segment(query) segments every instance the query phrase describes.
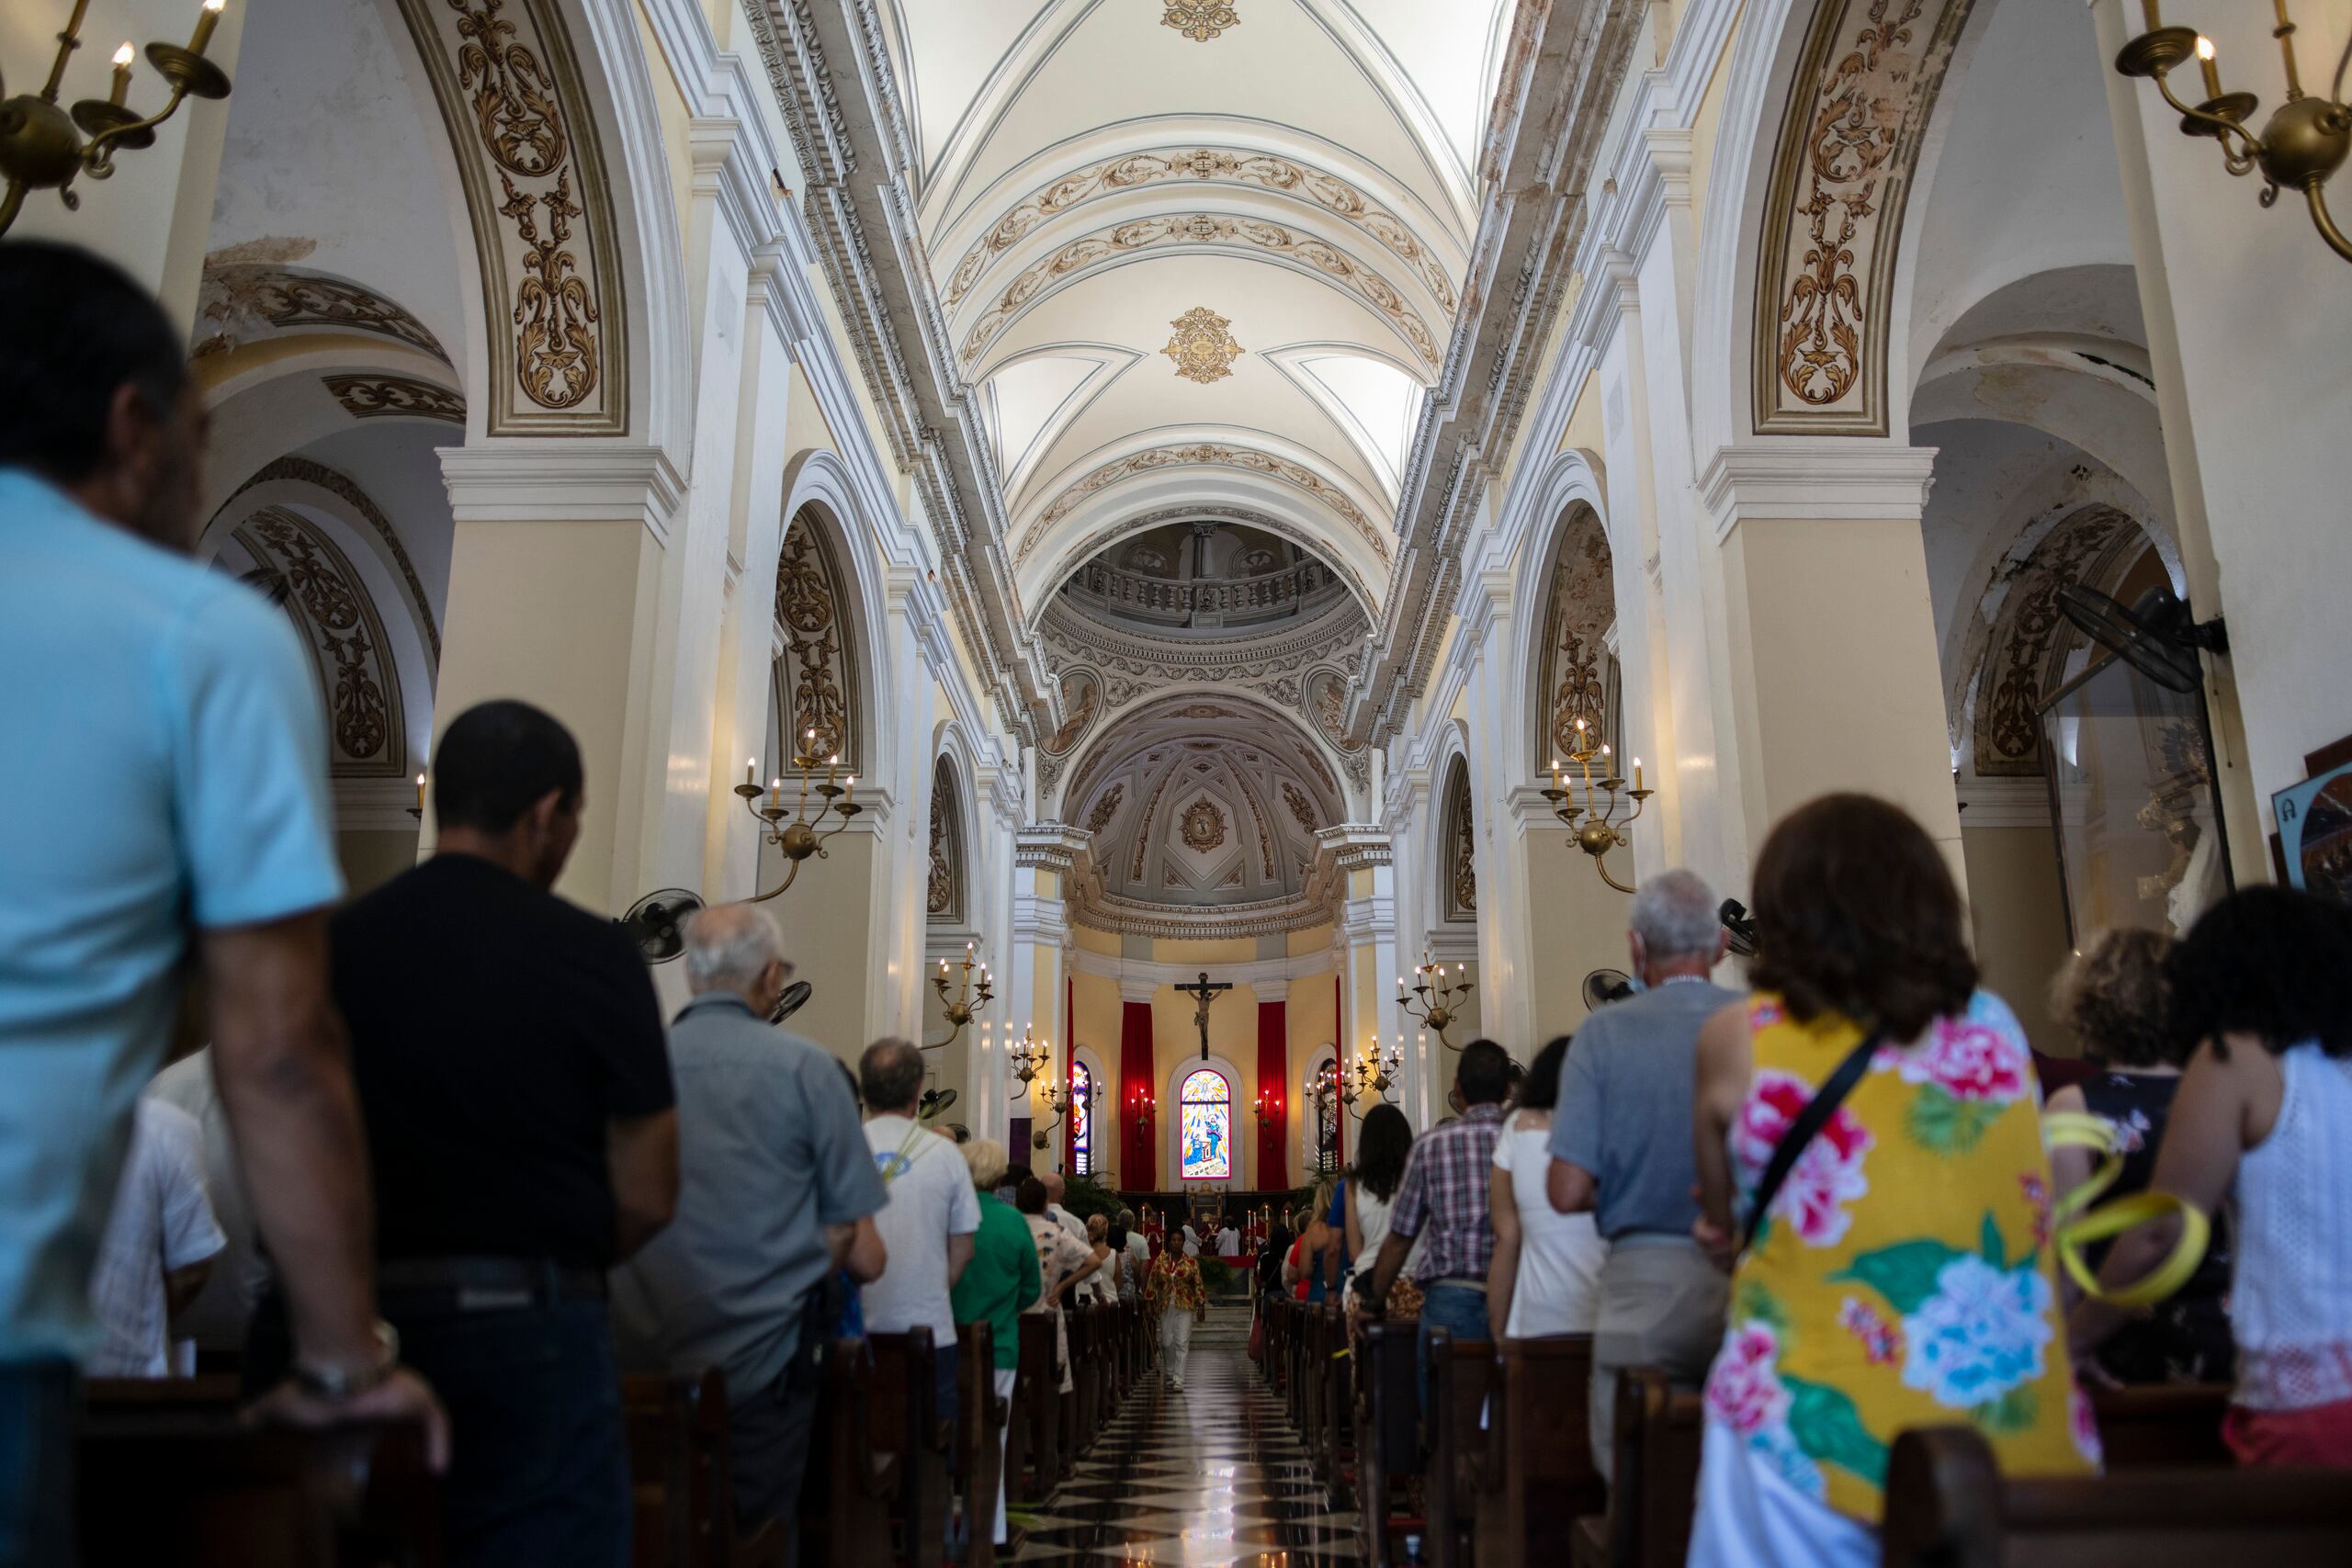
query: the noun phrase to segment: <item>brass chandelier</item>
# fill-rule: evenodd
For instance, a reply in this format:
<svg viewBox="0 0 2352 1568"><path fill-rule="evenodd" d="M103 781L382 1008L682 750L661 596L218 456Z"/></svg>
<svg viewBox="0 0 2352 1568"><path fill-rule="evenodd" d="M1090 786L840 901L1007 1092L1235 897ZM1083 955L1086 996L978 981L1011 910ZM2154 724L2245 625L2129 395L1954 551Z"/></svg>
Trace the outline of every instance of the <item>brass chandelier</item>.
<svg viewBox="0 0 2352 1568"><path fill-rule="evenodd" d="M1561 821L1573 831L1576 844L1589 856L1599 875L1611 888L1629 895L1636 889L1612 877L1604 860L1610 850L1631 844L1624 829L1639 818L1644 803L1656 792L1644 787L1641 760L1634 759L1632 786L1614 773L1611 747L1596 741L1583 718L1574 723L1577 739L1569 754L1570 766L1581 771L1582 806L1577 805L1564 780L1561 765L1555 758L1551 768L1552 786L1541 792ZM1632 811L1619 820L1620 796L1632 802ZM1592 770L1598 761L1603 776L1596 780Z"/></svg>
<svg viewBox="0 0 2352 1568"><path fill-rule="evenodd" d="M2214 43L2192 28L2163 25L2158 0L2143 0L2146 31L2126 43L2116 58L2115 68L2125 76L2152 78L2167 104L2181 113L2183 134L2211 137L2219 143L2227 172L2240 176L2260 169L2266 183L2256 200L2266 209L2276 204L2282 188L2301 191L2320 236L2342 258L2352 262L2352 243L2332 218L2325 200L2325 184L2352 151L2352 112L2342 96L2346 67L2352 64L2352 40L2347 42L2324 98L2306 94L2301 86L2287 0L2273 0L2277 23L2272 35L2279 42L2284 73L2284 98L2256 136L2245 124L2260 103L2255 93L2223 91ZM2167 82L2169 73L2193 57L2200 63L2204 100L2193 106L2177 96Z"/></svg>
<svg viewBox="0 0 2352 1568"><path fill-rule="evenodd" d="M227 0L202 0L193 35L186 47L154 40L144 49L148 61L173 89L161 111L146 118L126 106L134 53L127 39L112 56L113 73L110 97L78 100L68 111L56 102L67 64L78 47L88 0L75 0L48 79L39 94L19 94L0 103L0 175L6 178L5 195L0 195L0 235L12 226L29 190L56 189L68 210L79 210L79 197L70 186L83 174L97 181L112 176L116 152L153 147L155 128L170 118L188 96L218 100L231 94L231 79L205 55Z"/></svg>
<svg viewBox="0 0 2352 1568"><path fill-rule="evenodd" d="M801 774L797 807L789 811L782 806L782 778L772 779L764 807L757 804L763 792L755 782L756 760L747 760L745 781L734 790L763 825L762 839L780 850L790 863L784 879L775 888L751 896L749 902L763 902L778 897L791 886L803 863L811 856L830 858L823 843L842 832L864 808L849 798L855 783L854 774L839 785L834 782L840 761L838 752L824 760L825 782L813 787L821 800L812 815L809 806L810 778L820 761L813 756L801 752L793 758L793 767ZM839 814L840 822L827 832L816 830L830 813ZM816 732L810 728L803 739L813 746Z"/></svg>
<svg viewBox="0 0 2352 1568"><path fill-rule="evenodd" d="M946 1021L952 1026L949 1034L938 1041L925 1043L924 1050L939 1049L953 1042L992 998L992 979L987 964L976 961L973 942L967 942L966 954L961 962L960 986L956 996L950 997L949 961L940 960L939 973L931 980L942 1001ZM977 966L981 976L976 989L972 976Z"/></svg>
<svg viewBox="0 0 2352 1568"><path fill-rule="evenodd" d="M1447 982L1445 965L1431 962L1427 952L1413 972L1415 984L1408 987L1399 976L1397 1004L1420 1025L1437 1033L1442 1045L1453 1050L1446 1032L1457 1021L1474 984L1463 978L1463 964L1455 964L1452 984Z"/></svg>

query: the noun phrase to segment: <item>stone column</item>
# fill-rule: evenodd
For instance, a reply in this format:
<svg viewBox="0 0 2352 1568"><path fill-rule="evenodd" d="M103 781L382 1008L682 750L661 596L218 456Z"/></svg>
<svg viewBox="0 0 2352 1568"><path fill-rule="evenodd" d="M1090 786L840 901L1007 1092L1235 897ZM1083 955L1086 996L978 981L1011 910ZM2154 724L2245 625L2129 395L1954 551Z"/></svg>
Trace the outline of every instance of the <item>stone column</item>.
<svg viewBox="0 0 2352 1568"><path fill-rule="evenodd" d="M1343 950L1344 1010L1336 1047L1342 1070L1374 1039L1393 1043L1402 1025L1396 1015L1395 982L1399 972L1394 858L1389 835L1370 824L1351 824L1324 829L1317 835L1331 874L1345 878L1337 932ZM1413 1035L1406 1033L1401 1102L1412 1117L1421 1074ZM1430 1124L1417 1117L1416 1128Z"/></svg>
<svg viewBox="0 0 2352 1568"><path fill-rule="evenodd" d="M534 439L444 450L442 460L455 520L443 652L435 697L436 729L481 700L514 696L544 707L571 729L582 750L587 788L582 837L557 890L594 910L616 914L645 891L700 882L702 849L698 835L675 864L659 859L659 836L646 831L663 802L670 714L652 675L662 664L663 560L683 498L683 485L666 454L656 448Z"/></svg>
<svg viewBox="0 0 2352 1568"><path fill-rule="evenodd" d="M1908 810L1944 852L1956 880L1964 881L1940 671L1919 520L1933 458L1933 451L1835 440L1779 438L1719 452L1702 480L1701 496L1717 541L1727 676L1713 694L1713 745L1737 785L1721 825L1725 863L1698 867L1728 893L1745 886L1754 855L1773 822L1793 807L1831 790L1871 792Z"/></svg>

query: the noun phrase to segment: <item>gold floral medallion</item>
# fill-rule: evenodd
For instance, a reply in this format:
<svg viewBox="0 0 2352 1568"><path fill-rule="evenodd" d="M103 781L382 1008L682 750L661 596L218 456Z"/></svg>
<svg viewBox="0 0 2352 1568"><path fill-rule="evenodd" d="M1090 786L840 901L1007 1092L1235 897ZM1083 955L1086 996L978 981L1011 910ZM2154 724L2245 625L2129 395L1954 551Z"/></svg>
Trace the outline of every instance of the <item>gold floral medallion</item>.
<svg viewBox="0 0 2352 1568"><path fill-rule="evenodd" d="M1229 376L1233 361L1245 351L1229 333L1230 321L1201 306L1170 321L1175 333L1162 350L1175 364L1178 376L1204 386Z"/></svg>

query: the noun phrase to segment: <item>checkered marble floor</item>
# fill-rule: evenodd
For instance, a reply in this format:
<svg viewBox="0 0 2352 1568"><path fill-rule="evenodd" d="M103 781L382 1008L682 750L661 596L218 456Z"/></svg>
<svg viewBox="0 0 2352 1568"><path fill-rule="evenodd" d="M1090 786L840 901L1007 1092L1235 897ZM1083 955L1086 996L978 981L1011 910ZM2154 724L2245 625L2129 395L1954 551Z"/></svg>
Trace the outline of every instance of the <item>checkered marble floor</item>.
<svg viewBox="0 0 2352 1568"><path fill-rule="evenodd" d="M1246 1356L1248 1308L1218 1305L1194 1334L1182 1393L1152 1382L1137 1388L1068 1481L1031 1514L1015 1509L1015 1523L1026 1523L1027 1538L1011 1562L1092 1567L1105 1563L1304 1568L1358 1562L1357 1514L1333 1510L1329 1495L1315 1479L1283 1410Z"/></svg>

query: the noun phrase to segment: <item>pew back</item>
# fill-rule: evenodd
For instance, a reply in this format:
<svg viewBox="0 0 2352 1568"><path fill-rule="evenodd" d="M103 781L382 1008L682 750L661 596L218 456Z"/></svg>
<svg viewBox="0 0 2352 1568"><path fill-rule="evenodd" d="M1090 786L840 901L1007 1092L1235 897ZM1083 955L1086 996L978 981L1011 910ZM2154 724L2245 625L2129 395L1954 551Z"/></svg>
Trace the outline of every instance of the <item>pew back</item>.
<svg viewBox="0 0 2352 1568"><path fill-rule="evenodd" d="M1556 1559L1558 1542L1570 1537L1577 1519L1600 1515L1609 1502L1591 1450L1589 1415L1592 1349L1589 1335L1506 1340L1493 1349L1492 1365L1496 1391L1480 1476L1477 1556L1481 1568L1517 1568Z"/></svg>
<svg viewBox="0 0 2352 1568"><path fill-rule="evenodd" d="M1431 1568L1459 1568L1472 1560L1475 1507L1484 1466L1486 1434L1482 1427L1493 1385L1496 1347L1487 1340L1456 1340L1444 1329L1431 1329L1428 1347L1430 1406L1424 1419L1426 1518L1424 1551Z"/></svg>

